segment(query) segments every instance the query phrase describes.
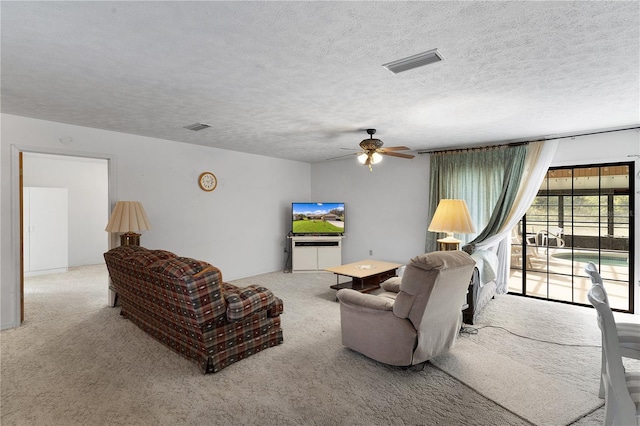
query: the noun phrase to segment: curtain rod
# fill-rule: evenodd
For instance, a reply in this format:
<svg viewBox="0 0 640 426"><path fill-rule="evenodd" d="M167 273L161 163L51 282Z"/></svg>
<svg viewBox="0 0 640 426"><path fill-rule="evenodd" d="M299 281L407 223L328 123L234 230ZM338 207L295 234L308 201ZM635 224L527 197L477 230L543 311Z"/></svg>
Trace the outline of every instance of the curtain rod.
<svg viewBox="0 0 640 426"><path fill-rule="evenodd" d="M570 138L615 132L640 129L640 126L636 126L620 129L597 131L593 132L577 134L562 136L545 138L513 143L491 145L487 146L480 146L464 148L465 147L442 149L438 149L416 152L420 154L449 153L479 150L485 150L494 149L505 146L516 146L523 145L534 142Z"/></svg>
<svg viewBox="0 0 640 426"><path fill-rule="evenodd" d="M525 145L529 144L531 142L528 141L524 142L517 142L505 144L499 144L484 146L475 146L455 148L433 150L427 151L419 151L418 154L434 154L457 153L464 152L481 151L485 151L507 147Z"/></svg>

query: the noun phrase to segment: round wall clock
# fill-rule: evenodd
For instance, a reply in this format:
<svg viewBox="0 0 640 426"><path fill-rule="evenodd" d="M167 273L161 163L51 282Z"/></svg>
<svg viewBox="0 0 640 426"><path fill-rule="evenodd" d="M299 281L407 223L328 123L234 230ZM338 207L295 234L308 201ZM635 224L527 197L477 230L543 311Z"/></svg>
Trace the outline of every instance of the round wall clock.
<svg viewBox="0 0 640 426"><path fill-rule="evenodd" d="M199 175L198 182L201 189L208 192L212 191L216 188L217 184L217 179L213 173L209 172L204 172Z"/></svg>

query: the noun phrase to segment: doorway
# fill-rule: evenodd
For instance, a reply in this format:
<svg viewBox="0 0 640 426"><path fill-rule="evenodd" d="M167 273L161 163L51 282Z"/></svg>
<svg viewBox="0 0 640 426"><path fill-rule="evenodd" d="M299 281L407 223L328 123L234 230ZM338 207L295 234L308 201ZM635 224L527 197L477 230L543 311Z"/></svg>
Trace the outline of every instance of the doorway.
<svg viewBox="0 0 640 426"><path fill-rule="evenodd" d="M592 262L597 266L608 292L612 309L624 312L634 313L634 270L632 260L634 256L634 223L631 217L634 190L634 162L583 166L550 168L532 205L512 233L511 271L509 282L509 292L516 294L581 305L589 305L586 295L592 283L584 271L585 264Z"/></svg>
<svg viewBox="0 0 640 426"><path fill-rule="evenodd" d="M42 224L31 224L31 229L25 229L25 220L29 216L25 209L25 191L31 194L44 192L51 193L63 192L67 194L67 216L64 224L68 226L67 239L67 265L57 268L41 271L45 273L65 271L67 267L73 267L103 263L102 254L109 249L109 234L103 231L108 219L110 194L110 159L91 157L74 153L19 151L20 173L19 185L20 230L20 283L19 324L25 320L24 298L25 292L25 271L29 271L29 266L24 259L29 259L29 254L25 250L37 253L39 247L33 247L33 242L43 241L41 235L48 235ZM38 275L38 267L34 268L27 273L30 275ZM29 231L33 237L37 233L39 238L29 238ZM31 265L40 265L32 259ZM49 211L45 211L42 216L48 216ZM108 292L105 287L105 301ZM40 206L41 210L48 207Z"/></svg>

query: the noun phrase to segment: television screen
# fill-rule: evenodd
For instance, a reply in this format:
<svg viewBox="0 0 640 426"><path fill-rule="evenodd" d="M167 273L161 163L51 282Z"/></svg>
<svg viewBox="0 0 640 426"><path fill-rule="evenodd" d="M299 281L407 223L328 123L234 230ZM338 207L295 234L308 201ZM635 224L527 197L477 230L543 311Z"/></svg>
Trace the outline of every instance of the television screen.
<svg viewBox="0 0 640 426"><path fill-rule="evenodd" d="M307 234L322 235L342 235L345 231L345 203L320 203L316 202L312 203L294 202L292 205L292 233L295 235Z"/></svg>

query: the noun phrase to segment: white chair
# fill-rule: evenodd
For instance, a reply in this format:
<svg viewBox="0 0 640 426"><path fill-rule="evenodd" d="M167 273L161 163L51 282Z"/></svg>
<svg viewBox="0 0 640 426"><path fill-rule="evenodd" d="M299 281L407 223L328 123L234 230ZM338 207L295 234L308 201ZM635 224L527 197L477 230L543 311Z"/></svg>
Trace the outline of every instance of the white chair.
<svg viewBox="0 0 640 426"><path fill-rule="evenodd" d="M562 237L564 233L563 228L557 227L555 234L547 230L539 230L535 238L536 243L545 248L545 253L547 253L550 246L557 247L565 247L565 242Z"/></svg>
<svg viewBox="0 0 640 426"><path fill-rule="evenodd" d="M634 323L622 323L614 323L615 328L621 356L634 359L640 359L640 324ZM585 271L590 278L592 283L592 291L595 286L600 288L604 302L610 311L610 307L607 293L604 287L602 279L594 263L590 262L585 266ZM601 370L603 375L606 369L604 340L603 342L602 353L602 365ZM602 375L601 376L599 395L600 398L604 398L605 394L604 381Z"/></svg>
<svg viewBox="0 0 640 426"><path fill-rule="evenodd" d="M591 304L596 308L598 315L598 324L602 334L602 343L604 364L605 368L602 372L602 378L604 382L605 398L605 425L622 425L639 425L638 418L638 413L640 398L640 374L625 372L622 360L620 341L612 312L608 304L606 292L603 286L594 283L588 293L588 298Z"/></svg>
<svg viewBox="0 0 640 426"><path fill-rule="evenodd" d="M528 236L524 239L525 243L525 249L526 253L524 257L522 247L523 241L522 237L518 234L517 227L513 227L511 235L511 261L513 266L522 266L523 260L528 269L533 269L532 259L537 258L537 247L535 244L535 234L532 238Z"/></svg>

